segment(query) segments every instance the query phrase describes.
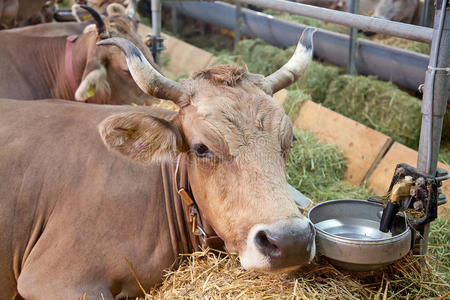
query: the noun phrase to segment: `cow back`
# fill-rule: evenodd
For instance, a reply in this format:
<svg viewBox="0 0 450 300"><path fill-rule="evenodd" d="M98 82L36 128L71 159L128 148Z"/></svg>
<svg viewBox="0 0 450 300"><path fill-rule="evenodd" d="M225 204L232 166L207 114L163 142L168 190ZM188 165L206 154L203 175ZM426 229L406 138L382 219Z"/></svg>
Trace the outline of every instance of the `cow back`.
<svg viewBox="0 0 450 300"><path fill-rule="evenodd" d="M33 269L33 264L48 265L53 271L70 276L51 280L63 280L67 283L81 281L97 281L98 272L102 274L102 280L115 280L128 277L126 266L123 261L124 256L128 257L144 275L143 281L151 285L160 279L160 272L149 274L143 270L161 270L169 265L174 259L167 230L168 226L164 206L164 196L172 191L162 189L163 175L159 164L141 165L108 152L98 133L98 124L109 115L132 110L150 110L144 107L116 106L105 106L90 104L81 104L60 100L28 101L0 100L0 139L2 143L0 150L0 238L7 243L0 243L0 269L7 269L8 277L0 282L0 289L9 290L24 269ZM84 270L69 275L75 261ZM159 251L162 255L156 255L158 261L149 259L149 255ZM122 283L131 289L136 288L135 282ZM161 266L161 261L167 261L166 265ZM0 295L2 299L11 295ZM83 274L83 278L78 278L78 274ZM169 171L165 176L171 176Z"/></svg>

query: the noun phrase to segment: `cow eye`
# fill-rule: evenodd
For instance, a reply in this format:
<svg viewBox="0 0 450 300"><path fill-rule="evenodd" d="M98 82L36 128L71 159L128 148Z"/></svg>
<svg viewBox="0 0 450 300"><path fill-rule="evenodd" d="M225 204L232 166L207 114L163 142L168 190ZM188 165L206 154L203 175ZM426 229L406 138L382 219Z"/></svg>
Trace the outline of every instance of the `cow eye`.
<svg viewBox="0 0 450 300"><path fill-rule="evenodd" d="M211 154L211 153L207 146L203 144L196 144L195 146L194 144L193 150L196 156L199 157L205 157Z"/></svg>

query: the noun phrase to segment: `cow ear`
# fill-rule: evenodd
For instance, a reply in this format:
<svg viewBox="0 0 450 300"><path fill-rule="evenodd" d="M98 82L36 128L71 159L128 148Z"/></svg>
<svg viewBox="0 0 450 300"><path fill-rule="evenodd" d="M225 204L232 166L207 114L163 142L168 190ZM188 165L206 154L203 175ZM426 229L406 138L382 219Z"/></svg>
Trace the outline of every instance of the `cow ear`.
<svg viewBox="0 0 450 300"><path fill-rule="evenodd" d="M75 93L75 99L78 101L85 102L89 98L93 97L94 95L101 96L101 99L107 99L111 96L111 91L110 86L107 79L107 72L105 67L101 64L89 62L83 75L82 80L80 84Z"/></svg>
<svg viewBox="0 0 450 300"><path fill-rule="evenodd" d="M183 151L183 138L176 121L159 118L143 112L128 112L111 116L102 121L99 127L100 134L105 144L108 148L136 161L143 163L157 162L175 158L179 151Z"/></svg>

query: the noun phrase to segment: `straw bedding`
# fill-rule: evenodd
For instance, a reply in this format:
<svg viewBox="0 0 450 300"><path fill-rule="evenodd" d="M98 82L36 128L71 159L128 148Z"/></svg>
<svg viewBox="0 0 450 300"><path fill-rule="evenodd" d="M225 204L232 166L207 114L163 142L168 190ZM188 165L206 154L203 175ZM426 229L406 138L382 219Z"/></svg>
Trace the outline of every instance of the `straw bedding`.
<svg viewBox="0 0 450 300"><path fill-rule="evenodd" d="M425 299L444 295L450 288L450 253L448 247L450 239L449 220L442 219L432 224L432 228L427 267L421 270L418 261L419 257L410 254L401 260L381 271L358 273L340 270L329 264L324 257L318 256L314 263L290 274L266 274L254 271L246 271L242 269L236 256L206 250L189 255L184 255L183 263L176 269L166 271L163 283L149 291L147 298L162 299L381 299ZM341 198L358 198L363 199L370 195L369 191L362 187L355 187L342 180L347 161L344 156L335 146L320 143L309 133L298 131L296 135L297 139L293 146L287 167L287 177L289 182L317 202Z"/></svg>
<svg viewBox="0 0 450 300"><path fill-rule="evenodd" d="M432 225L430 253L426 267L422 270L418 262L419 257L409 254L404 258L383 270L378 271L358 273L339 270L328 263L325 258L319 257L310 265L290 274L266 274L254 271L245 271L240 266L238 258L227 254L208 251L199 252L185 256L184 262L177 269L166 271L162 285L151 289L147 298L162 299L381 299L429 299L443 296L450 290L449 279L449 255L448 251L449 231L447 220L440 220ZM444 262L445 266L439 265L437 261Z"/></svg>

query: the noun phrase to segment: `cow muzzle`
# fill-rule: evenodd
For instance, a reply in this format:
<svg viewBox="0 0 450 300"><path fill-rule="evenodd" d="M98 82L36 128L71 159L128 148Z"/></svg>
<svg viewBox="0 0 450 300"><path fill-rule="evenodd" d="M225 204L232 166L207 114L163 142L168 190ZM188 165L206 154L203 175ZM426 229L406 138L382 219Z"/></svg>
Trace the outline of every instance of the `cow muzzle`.
<svg viewBox="0 0 450 300"><path fill-rule="evenodd" d="M272 272L281 272L293 270L303 265L311 262L315 255L315 229L311 222L306 218L298 218L296 217L285 220L281 220L271 224L258 224L253 226L248 234L246 247L240 256L241 265L246 269L255 269Z"/></svg>

